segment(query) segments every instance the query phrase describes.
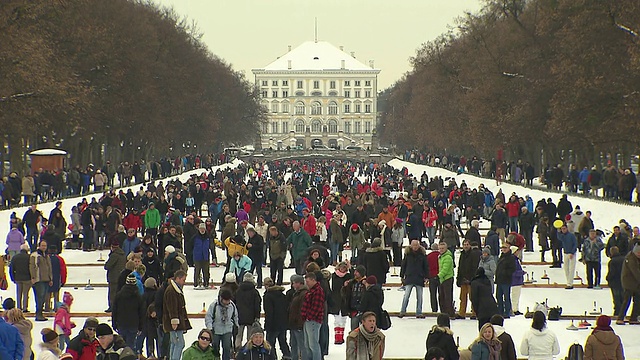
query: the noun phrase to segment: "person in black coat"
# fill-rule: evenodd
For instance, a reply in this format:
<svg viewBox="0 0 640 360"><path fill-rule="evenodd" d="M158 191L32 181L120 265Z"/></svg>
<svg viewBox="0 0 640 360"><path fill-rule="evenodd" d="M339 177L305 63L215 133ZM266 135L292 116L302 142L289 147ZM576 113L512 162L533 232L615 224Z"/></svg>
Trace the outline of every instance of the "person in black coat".
<svg viewBox="0 0 640 360"><path fill-rule="evenodd" d="M243 344L243 336L245 331L248 337L252 325L260 318L262 298L261 297L257 290L251 273L245 273L236 293L235 297L236 301L236 305L238 312L238 320L239 326L235 344L239 346Z"/></svg>
<svg viewBox="0 0 640 360"><path fill-rule="evenodd" d="M468 240L463 240L463 250L460 255L456 283L459 288L460 286L460 305L459 312L456 317L457 318L464 319L466 316L468 297L470 297L470 292L471 288L470 283L476 274L476 269L478 268L482 252L477 246L475 242L473 247Z"/></svg>
<svg viewBox="0 0 640 360"><path fill-rule="evenodd" d="M136 282L136 278L132 273L127 277L125 286L116 294L112 310L112 322L113 328L117 330L131 349L135 349L135 342L137 333L143 331L144 317L146 314L146 307L137 287Z"/></svg>
<svg viewBox="0 0 640 360"><path fill-rule="evenodd" d="M384 296L383 291L377 280L375 276L371 275L366 278L365 284L366 289L362 295L358 311L360 315L368 311L370 311L376 314L376 319L381 319L382 310L382 306L384 301Z"/></svg>
<svg viewBox="0 0 640 360"><path fill-rule="evenodd" d="M156 283L161 283L163 280L163 271L162 264L160 260L156 255L153 247L150 247L146 252L142 262L146 267L146 271L143 279L154 278L156 281Z"/></svg>
<svg viewBox="0 0 640 360"><path fill-rule="evenodd" d="M525 252L533 252L533 230L535 223L535 219L534 214L528 211L526 206L521 208L521 212L519 216L519 232L525 239L526 248Z"/></svg>
<svg viewBox="0 0 640 360"><path fill-rule="evenodd" d="M415 239L411 241L410 246L405 249L405 253L401 265L400 275L402 283L405 287L405 293L400 314L400 317L404 316L411 293L414 287L416 288L417 303L416 314L417 318L423 318L422 309L422 294L425 283L429 278L429 268L426 255L426 250L420 245L420 241Z"/></svg>
<svg viewBox="0 0 640 360"><path fill-rule="evenodd" d="M386 283L386 277L390 266L388 258L382 246L382 242L380 238L377 238L373 240L371 248L366 249L366 254L363 263L367 271L367 276L374 275L377 280L379 285Z"/></svg>
<svg viewBox="0 0 640 360"><path fill-rule="evenodd" d="M246 230L249 238L247 244L248 252L248 256L252 261L251 269L251 273L257 272L257 288L262 288L262 266L264 262L264 238L258 234L253 226L248 225Z"/></svg>
<svg viewBox="0 0 640 360"><path fill-rule="evenodd" d="M444 360L459 360L458 346L457 348L452 331L450 328L450 318L448 314L439 314L437 318L437 324L432 327L427 337L426 346L427 351L431 348L437 347L443 351L445 355Z"/></svg>
<svg viewBox="0 0 640 360"><path fill-rule="evenodd" d="M46 231L43 235L41 240L45 241L47 244L48 252L52 252L56 254L60 254L62 250L62 243L63 239L55 229L54 224L49 224Z"/></svg>
<svg viewBox="0 0 640 360"><path fill-rule="evenodd" d="M286 339L286 334L288 327L288 305L286 297L284 293L284 287L274 284L273 280L268 277L264 279L265 292L263 299L265 318L264 329L266 333L267 342L275 347L276 338L278 340L283 358L290 358L291 354L289 346Z"/></svg>
<svg viewBox="0 0 640 360"><path fill-rule="evenodd" d="M617 246L614 246L609 249L611 258L608 264L608 272L606 276L607 281L612 294L614 305L614 315L618 316L618 313L622 307L623 296L624 290L622 286L621 275L623 266L625 259L625 255L621 254Z"/></svg>
<svg viewBox="0 0 640 360"><path fill-rule="evenodd" d="M497 305L492 292L492 284L485 274L485 270L483 267L479 267L476 271L476 275L471 282L471 302L477 317L479 330L486 323L490 322L492 316L498 313Z"/></svg>
<svg viewBox="0 0 640 360"><path fill-rule="evenodd" d="M495 283L497 287L497 293L498 313L504 317L505 319L510 317L511 309L511 292L512 276L516 269L516 259L511 250L508 243L501 244L501 254L497 264L495 275Z"/></svg>

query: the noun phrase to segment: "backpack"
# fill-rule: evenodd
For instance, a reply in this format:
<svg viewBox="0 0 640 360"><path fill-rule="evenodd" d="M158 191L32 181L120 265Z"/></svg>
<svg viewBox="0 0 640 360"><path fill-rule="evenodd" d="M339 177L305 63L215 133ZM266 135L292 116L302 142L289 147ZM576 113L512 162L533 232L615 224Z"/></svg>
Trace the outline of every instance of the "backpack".
<svg viewBox="0 0 640 360"><path fill-rule="evenodd" d="M582 360L584 357L584 350L582 345L578 343L575 343L570 346L568 353L568 356L564 359L567 360Z"/></svg>
<svg viewBox="0 0 640 360"><path fill-rule="evenodd" d="M382 310L380 319L379 328L383 330L388 330L391 326L392 325L391 320L389 313L385 310Z"/></svg>

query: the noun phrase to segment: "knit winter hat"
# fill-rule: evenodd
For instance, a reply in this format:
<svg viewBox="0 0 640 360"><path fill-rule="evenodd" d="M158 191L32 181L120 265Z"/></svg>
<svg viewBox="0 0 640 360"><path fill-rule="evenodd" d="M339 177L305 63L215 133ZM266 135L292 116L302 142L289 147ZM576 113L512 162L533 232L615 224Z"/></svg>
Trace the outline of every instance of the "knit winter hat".
<svg viewBox="0 0 640 360"><path fill-rule="evenodd" d="M96 328L96 337L107 335L112 335L114 334L112 329L109 325L105 323L100 323Z"/></svg>
<svg viewBox="0 0 640 360"><path fill-rule="evenodd" d="M16 304L13 298L8 298L4 300L2 304L3 309L6 311L10 310L16 307Z"/></svg>
<svg viewBox="0 0 640 360"><path fill-rule="evenodd" d="M366 270L365 266L361 265L358 265L355 270L355 272L358 272L361 276L365 276L366 274Z"/></svg>
<svg viewBox="0 0 640 360"><path fill-rule="evenodd" d="M606 328L610 326L611 322L611 318L608 316L603 314L598 317L596 322L596 326L600 328Z"/></svg>
<svg viewBox="0 0 640 360"><path fill-rule="evenodd" d="M377 277L374 275L369 275L368 277L367 275L366 282L368 284L373 285L377 284Z"/></svg>
<svg viewBox="0 0 640 360"><path fill-rule="evenodd" d="M482 249L482 253L485 254L485 253L487 254L491 254L491 251L490 246L486 245L488 246L486 246Z"/></svg>
<svg viewBox="0 0 640 360"><path fill-rule="evenodd" d="M199 229L203 229L206 230L206 224L204 223L200 223L198 226Z"/></svg>
<svg viewBox="0 0 640 360"><path fill-rule="evenodd" d="M248 272L243 275L243 282L250 282L254 283L254 278L252 273L248 273Z"/></svg>
<svg viewBox="0 0 640 360"><path fill-rule="evenodd" d="M255 326L253 326L250 331L250 337L252 337L255 335L264 335L264 331L261 326L257 325Z"/></svg>
<svg viewBox="0 0 640 360"><path fill-rule="evenodd" d="M72 294L67 291L66 290L63 294L63 303L68 306L71 306L74 300L74 298Z"/></svg>
<svg viewBox="0 0 640 360"><path fill-rule="evenodd" d="M44 343L48 343L53 341L57 339L58 338L58 334L53 330L49 328L45 328L41 330L42 339Z"/></svg>
<svg viewBox="0 0 640 360"><path fill-rule="evenodd" d="M157 283L155 278L151 277L150 277L145 280L144 285L145 288L149 288L153 289L157 287Z"/></svg>
<svg viewBox="0 0 640 360"><path fill-rule="evenodd" d="M170 245L169 245L165 247L165 252L170 254L175 252L176 250L174 246Z"/></svg>
<svg viewBox="0 0 640 360"><path fill-rule="evenodd" d="M351 227L351 231L353 231L353 232L357 231L359 227L358 224L353 224Z"/></svg>
<svg viewBox="0 0 640 360"><path fill-rule="evenodd" d="M83 329L89 328L93 328L95 329L99 325L99 321L94 317L90 317L86 319L84 325L83 324Z"/></svg>
<svg viewBox="0 0 640 360"><path fill-rule="evenodd" d="M305 284L304 277L301 275L293 274L290 278L291 283Z"/></svg>
<svg viewBox="0 0 640 360"><path fill-rule="evenodd" d="M137 284L137 280L134 274L132 273L128 275L126 279L126 284L129 285L135 285Z"/></svg>
<svg viewBox="0 0 640 360"><path fill-rule="evenodd" d="M234 273L227 273L225 276L224 281L227 283L235 283L236 281L236 277Z"/></svg>

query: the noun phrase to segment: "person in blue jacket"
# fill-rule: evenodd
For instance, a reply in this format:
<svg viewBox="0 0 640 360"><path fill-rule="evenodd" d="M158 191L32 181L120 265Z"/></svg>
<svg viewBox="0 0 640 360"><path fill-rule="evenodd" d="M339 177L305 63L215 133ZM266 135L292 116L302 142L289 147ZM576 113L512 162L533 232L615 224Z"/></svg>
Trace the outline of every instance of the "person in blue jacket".
<svg viewBox="0 0 640 360"><path fill-rule="evenodd" d="M24 343L17 328L5 321L4 317L0 317L0 359L5 360L22 360L24 352Z"/></svg>
<svg viewBox="0 0 640 360"><path fill-rule="evenodd" d="M577 240L575 236L572 232L569 232L566 224L563 224L560 231L557 236L562 245L564 257L564 262L563 266L565 274L567 284L568 285L564 288L569 290L573 288L574 275L577 261L576 256L578 248L578 244Z"/></svg>
<svg viewBox="0 0 640 360"><path fill-rule="evenodd" d="M199 289L204 289L209 287L210 271L209 272L210 256L210 251L211 241L207 233L207 228L205 223L200 223L198 226L198 232L193 239L193 258L195 267L194 278L194 288ZM202 276L202 283L200 280L200 276Z"/></svg>

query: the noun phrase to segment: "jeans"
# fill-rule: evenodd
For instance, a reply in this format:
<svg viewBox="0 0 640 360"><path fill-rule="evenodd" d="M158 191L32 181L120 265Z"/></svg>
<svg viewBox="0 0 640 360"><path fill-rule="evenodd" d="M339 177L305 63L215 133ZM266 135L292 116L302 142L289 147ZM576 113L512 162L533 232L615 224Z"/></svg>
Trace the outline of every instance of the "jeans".
<svg viewBox="0 0 640 360"><path fill-rule="evenodd" d="M270 264L270 275L272 279L276 284L277 285L282 285L283 281L284 259L285 258L279 258L273 259L272 257Z"/></svg>
<svg viewBox="0 0 640 360"><path fill-rule="evenodd" d="M37 228L27 227L26 232L27 232L27 236L25 240L27 241L31 249L31 251L34 251L37 246L39 234L37 230Z"/></svg>
<svg viewBox="0 0 640 360"><path fill-rule="evenodd" d="M89 250L93 244L94 238L94 230L88 227L84 227L86 228L83 228L83 245L82 249L85 250Z"/></svg>
<svg viewBox="0 0 640 360"><path fill-rule="evenodd" d="M426 231L429 242L430 245L434 243L435 239L436 228L434 227L426 227Z"/></svg>
<svg viewBox="0 0 640 360"><path fill-rule="evenodd" d="M220 343L222 343L222 355L221 360L228 360L231 358L232 346L233 346L232 342L232 338L233 334L231 333L227 333L223 334L213 334L212 344L214 351L214 355L220 356Z"/></svg>
<svg viewBox="0 0 640 360"><path fill-rule="evenodd" d="M591 287L596 286L600 286L601 276L601 263L597 261L586 261L586 267L588 286ZM595 283L593 277L593 276L595 273Z"/></svg>
<svg viewBox="0 0 640 360"><path fill-rule="evenodd" d="M291 360L305 360L309 358L307 348L304 341L304 334L303 330L290 330L291 354Z"/></svg>
<svg viewBox="0 0 640 360"><path fill-rule="evenodd" d="M623 299L618 317L618 320L624 320L625 317L632 300L633 300L633 306L630 317L630 321L637 321L640 310L640 291L635 291L624 289L623 295Z"/></svg>
<svg viewBox="0 0 640 360"><path fill-rule="evenodd" d="M337 262L339 257L340 251L340 243L332 242L334 241L329 241L330 249L330 263L332 264L328 264L326 265L330 265Z"/></svg>
<svg viewBox="0 0 640 360"><path fill-rule="evenodd" d="M576 264L576 254L565 254L565 258L564 265L563 264L567 285L569 287L573 287L574 276L575 272ZM572 255L574 256L569 256Z"/></svg>
<svg viewBox="0 0 640 360"><path fill-rule="evenodd" d="M304 359L315 360L322 360L322 353L320 347L319 341L321 324L314 321L306 320L303 327L304 335L304 343L309 355Z"/></svg>
<svg viewBox="0 0 640 360"><path fill-rule="evenodd" d="M422 315L423 291L423 287L411 284L405 286L405 291L402 303L401 312L402 314L406 313L406 309L412 292L415 287L417 300L416 311L416 315Z"/></svg>
<svg viewBox="0 0 640 360"><path fill-rule="evenodd" d="M70 341L69 337L63 334L59 335L59 340L58 345L60 350L63 351L69 345Z"/></svg>
<svg viewBox="0 0 640 360"><path fill-rule="evenodd" d="M512 308L511 297L511 284L497 284L497 293L498 313L504 317L509 319L511 312Z"/></svg>
<svg viewBox="0 0 640 360"><path fill-rule="evenodd" d="M170 342L169 355L168 360L180 360L181 358L182 352L185 346L184 334L182 330L175 331L169 331Z"/></svg>
<svg viewBox="0 0 640 360"><path fill-rule="evenodd" d="M252 260L252 264L250 272L253 273L257 273L257 278L256 280L257 288L262 288L262 260L260 259L250 259Z"/></svg>
<svg viewBox="0 0 640 360"><path fill-rule="evenodd" d="M286 339L286 330L284 331L267 331L266 338L269 343L275 349L276 338L278 342L283 356L284 357L291 357L291 352L289 346Z"/></svg>
<svg viewBox="0 0 640 360"><path fill-rule="evenodd" d="M304 262L305 261L303 257L302 259L294 259L294 261L295 273L298 275L304 275L305 273L303 268Z"/></svg>
<svg viewBox="0 0 640 360"><path fill-rule="evenodd" d="M36 296L35 301L36 299L36 314L41 315L42 315L44 305L46 297L46 293L48 288L48 283L46 282L41 281L34 284L33 286Z"/></svg>
<svg viewBox="0 0 640 360"><path fill-rule="evenodd" d="M509 232L518 232L518 217L509 217L508 220Z"/></svg>
<svg viewBox="0 0 640 360"><path fill-rule="evenodd" d="M157 336L157 352L156 357L159 358L166 356L167 348L165 344L166 344L166 340L167 334L165 333L162 325L160 325L156 328Z"/></svg>
<svg viewBox="0 0 640 360"><path fill-rule="evenodd" d="M120 334L127 345L129 347L136 352L136 343L137 329L133 328L127 328L123 329L117 329L118 333Z"/></svg>
<svg viewBox="0 0 640 360"><path fill-rule="evenodd" d="M613 301L614 316L618 316L621 308L622 308L622 304L624 297L624 291L622 288L618 288L610 287L611 290Z"/></svg>

